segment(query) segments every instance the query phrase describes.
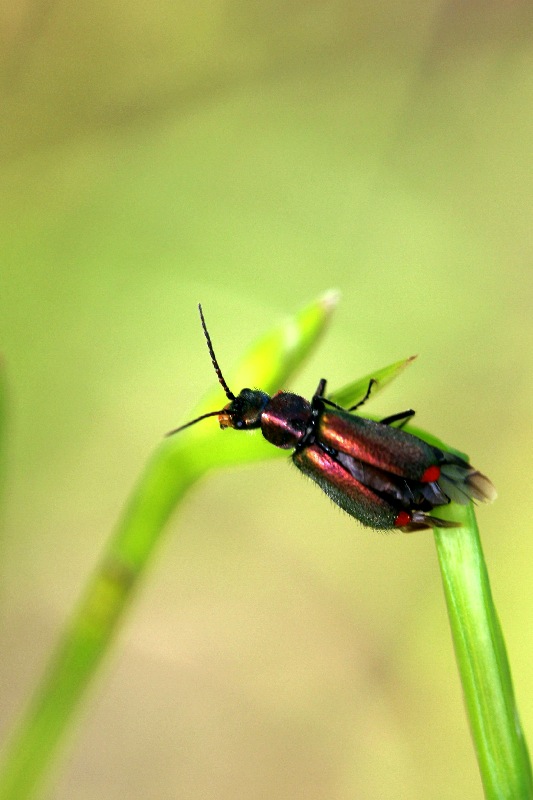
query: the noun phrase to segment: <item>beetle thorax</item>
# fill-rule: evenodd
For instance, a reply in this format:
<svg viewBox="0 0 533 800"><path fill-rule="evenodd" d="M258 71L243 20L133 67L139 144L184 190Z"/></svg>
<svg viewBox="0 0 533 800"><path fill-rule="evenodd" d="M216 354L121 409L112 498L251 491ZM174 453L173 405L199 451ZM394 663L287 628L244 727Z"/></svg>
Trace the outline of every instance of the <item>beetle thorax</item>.
<svg viewBox="0 0 533 800"><path fill-rule="evenodd" d="M306 433L312 419L312 411L310 403L300 396L291 393L279 392L271 398L264 408L261 417L261 428L264 438L274 445L283 449L288 449L296 447Z"/></svg>

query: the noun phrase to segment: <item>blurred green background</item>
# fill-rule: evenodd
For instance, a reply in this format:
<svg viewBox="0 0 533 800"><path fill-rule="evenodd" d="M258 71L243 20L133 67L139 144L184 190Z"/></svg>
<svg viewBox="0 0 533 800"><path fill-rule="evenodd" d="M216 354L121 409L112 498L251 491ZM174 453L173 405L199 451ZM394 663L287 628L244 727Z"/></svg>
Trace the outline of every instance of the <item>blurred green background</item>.
<svg viewBox="0 0 533 800"><path fill-rule="evenodd" d="M0 344L9 384L1 568L0 720L3 738L20 713L145 461L166 430L177 425L215 380L195 310L201 299L222 368L228 372L246 344L282 317L332 286L342 290L343 301L317 354L290 387L309 396L323 375L333 388L400 358L419 352L417 363L368 409L384 415L415 406L417 424L465 451L499 488L499 500L478 514L495 599L505 633L525 734L533 737L531 474L533 340L532 275L533 8L525 2L452 3L270 2L39 3L6 1L0 11L0 227ZM87 705L51 798L127 798L369 800L380 798L482 798L482 792L463 708L431 533L385 536L359 527L291 467L277 461L216 475L196 489L172 524Z"/></svg>

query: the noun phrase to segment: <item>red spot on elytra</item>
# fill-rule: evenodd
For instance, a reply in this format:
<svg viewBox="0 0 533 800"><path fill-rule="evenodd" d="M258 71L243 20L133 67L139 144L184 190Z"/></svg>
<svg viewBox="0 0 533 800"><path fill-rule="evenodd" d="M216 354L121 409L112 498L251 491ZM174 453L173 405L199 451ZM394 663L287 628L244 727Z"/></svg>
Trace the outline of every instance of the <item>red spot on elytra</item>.
<svg viewBox="0 0 533 800"><path fill-rule="evenodd" d="M432 482L437 481L440 476L441 471L439 466L434 465L427 468L424 472L421 478L421 482Z"/></svg>
<svg viewBox="0 0 533 800"><path fill-rule="evenodd" d="M406 511L399 512L394 521L394 525L397 527L402 527L408 524L412 521L412 516Z"/></svg>

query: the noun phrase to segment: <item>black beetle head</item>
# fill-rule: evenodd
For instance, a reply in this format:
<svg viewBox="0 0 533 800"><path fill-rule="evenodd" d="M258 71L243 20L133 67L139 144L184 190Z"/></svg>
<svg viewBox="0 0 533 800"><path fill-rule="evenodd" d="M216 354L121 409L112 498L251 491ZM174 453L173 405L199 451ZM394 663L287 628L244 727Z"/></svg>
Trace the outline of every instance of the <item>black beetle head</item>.
<svg viewBox="0 0 533 800"><path fill-rule="evenodd" d="M244 430L257 428L261 427L261 420L264 409L270 400L270 396L262 391L245 388L227 405L219 415L219 422L222 429L229 427L239 430Z"/></svg>

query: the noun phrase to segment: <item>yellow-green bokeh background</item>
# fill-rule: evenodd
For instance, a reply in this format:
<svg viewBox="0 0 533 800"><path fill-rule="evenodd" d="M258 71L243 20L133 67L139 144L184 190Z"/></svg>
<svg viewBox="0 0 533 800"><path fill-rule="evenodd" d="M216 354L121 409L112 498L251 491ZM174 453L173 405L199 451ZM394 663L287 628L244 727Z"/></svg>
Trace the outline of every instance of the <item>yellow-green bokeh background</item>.
<svg viewBox="0 0 533 800"><path fill-rule="evenodd" d="M247 342L330 286L340 288L344 298L322 346L291 387L308 396L324 375L336 386L397 359L419 352L419 362L371 407L385 414L415 406L418 424L465 451L495 481L501 497L478 514L494 595L506 638L525 732L533 737L531 472L532 382L533 9L527 1L477 3L227 2L8 2L0 9L0 60L3 78L0 102L0 341L9 380L9 420L1 553L0 719L3 737L23 706L146 460L164 431L179 423L214 380L194 306L202 300L221 363L229 370ZM383 536L358 527L280 459L253 468L216 475L197 488L171 525L87 704L52 796L57 800L304 798L309 800L482 798L457 676L431 534Z"/></svg>

